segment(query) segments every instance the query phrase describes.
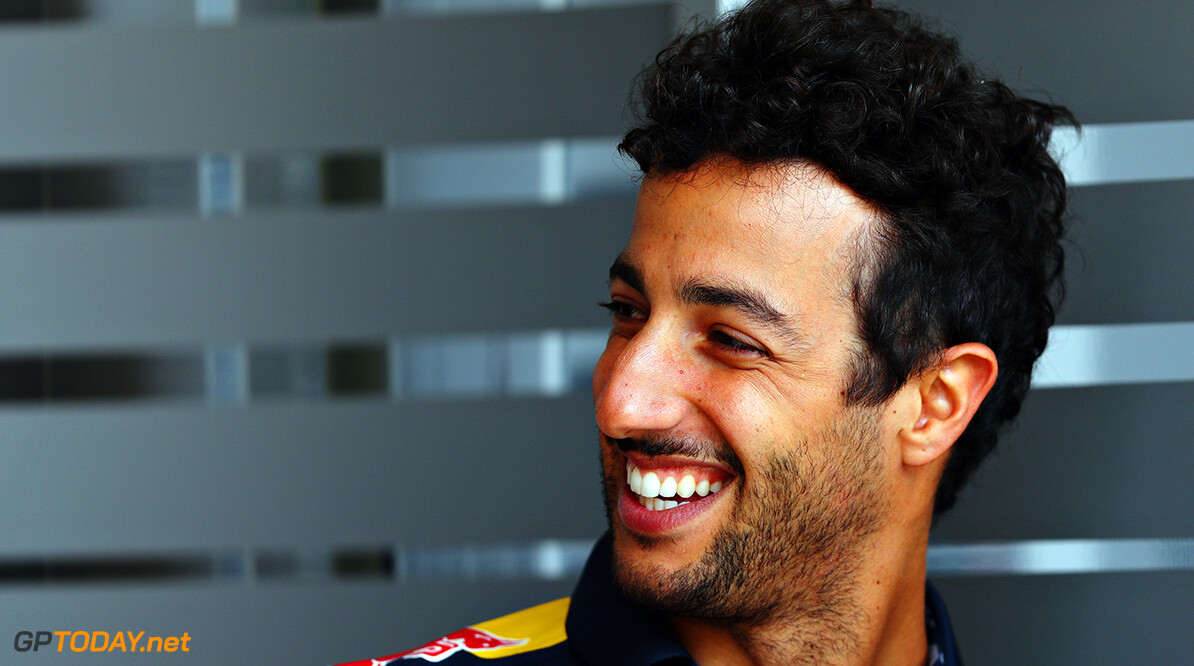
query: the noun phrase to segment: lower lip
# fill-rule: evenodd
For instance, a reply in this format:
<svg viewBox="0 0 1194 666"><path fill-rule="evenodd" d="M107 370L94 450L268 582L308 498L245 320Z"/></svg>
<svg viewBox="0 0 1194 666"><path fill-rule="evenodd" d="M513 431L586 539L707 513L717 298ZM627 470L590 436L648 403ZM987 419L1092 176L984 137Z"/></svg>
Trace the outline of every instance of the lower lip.
<svg viewBox="0 0 1194 666"><path fill-rule="evenodd" d="M706 511L716 503L716 497L724 491L701 498L696 495L697 501L683 500L690 503L659 511L649 510L640 504L637 495L630 490L629 485L622 482L618 507L621 520L627 528L634 532L646 535L658 535L678 529ZM682 501L682 498L676 497L674 501Z"/></svg>

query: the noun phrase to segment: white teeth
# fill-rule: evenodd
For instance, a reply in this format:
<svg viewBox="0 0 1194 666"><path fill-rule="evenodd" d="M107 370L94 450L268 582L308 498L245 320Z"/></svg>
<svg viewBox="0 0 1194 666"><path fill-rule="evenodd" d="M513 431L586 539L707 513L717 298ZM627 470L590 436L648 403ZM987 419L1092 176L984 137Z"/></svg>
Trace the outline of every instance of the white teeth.
<svg viewBox="0 0 1194 666"><path fill-rule="evenodd" d="M660 511L672 509L682 505L688 504L691 502L677 502L673 500L665 500L658 498L650 498L638 497L638 502L643 506L650 511Z"/></svg>
<svg viewBox="0 0 1194 666"><path fill-rule="evenodd" d="M644 497L653 498L657 497L659 494L661 483L658 475L654 472L648 472L642 476L641 489L637 492Z"/></svg>
<svg viewBox="0 0 1194 666"><path fill-rule="evenodd" d="M627 460L627 483L641 505L652 511L667 510L690 502L678 501L662 498L678 498L687 499L695 496L704 497L719 492L723 487L723 481L710 482L705 478L698 482L692 474L685 475L678 480L671 475L661 479L658 473L652 471L644 473L632 463Z"/></svg>
<svg viewBox="0 0 1194 666"><path fill-rule="evenodd" d="M675 497L677 490L677 483L674 477L667 477L662 482L659 491L659 497Z"/></svg>
<svg viewBox="0 0 1194 666"><path fill-rule="evenodd" d="M683 498L689 498L694 494L696 487L696 483L692 475L685 475L680 481L677 487L677 494Z"/></svg>
<svg viewBox="0 0 1194 666"><path fill-rule="evenodd" d="M633 467L630 472L628 480L631 491L637 494L639 494L642 488L642 475L640 471L637 467Z"/></svg>

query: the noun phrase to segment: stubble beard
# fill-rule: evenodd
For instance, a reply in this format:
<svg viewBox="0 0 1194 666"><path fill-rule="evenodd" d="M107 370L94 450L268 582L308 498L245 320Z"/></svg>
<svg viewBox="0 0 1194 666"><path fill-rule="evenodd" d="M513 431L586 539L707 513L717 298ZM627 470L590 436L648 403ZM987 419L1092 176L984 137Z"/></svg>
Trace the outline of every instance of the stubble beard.
<svg viewBox="0 0 1194 666"><path fill-rule="evenodd" d="M628 598L663 614L720 624L747 637L753 628L779 624L798 625L804 628L802 658L813 664L832 653L850 652L857 641L856 631L862 611L857 599L856 574L866 555L866 539L880 527L887 515L876 413L865 408L850 408L818 436L793 442L748 481L739 476L732 523L721 528L699 560L681 569L666 572L659 564L627 562L618 557L617 540L632 538L649 547L650 540L614 529L613 579ZM607 468L604 475L607 515L613 528L622 475ZM819 469L807 455L813 446L827 455Z"/></svg>

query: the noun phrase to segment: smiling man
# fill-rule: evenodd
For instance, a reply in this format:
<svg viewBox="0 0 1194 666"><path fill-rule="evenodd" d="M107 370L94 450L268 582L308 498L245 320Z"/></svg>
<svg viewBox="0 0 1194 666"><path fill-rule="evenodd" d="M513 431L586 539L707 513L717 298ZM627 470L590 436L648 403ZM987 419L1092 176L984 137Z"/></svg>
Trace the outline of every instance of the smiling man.
<svg viewBox="0 0 1194 666"><path fill-rule="evenodd" d="M948 450L996 378L996 358L987 346L968 343L952 348L928 371L878 406L852 404L847 395L861 344L852 294L859 250L878 232L879 213L823 169L804 162L762 169L718 156L680 173L645 178L630 242L611 270L612 336L593 376L597 421L602 434L615 580L629 598L670 616L672 627L697 663L831 663L847 653L859 663L920 663L890 659L894 655L928 654L923 621L924 557L934 493Z"/></svg>
<svg viewBox="0 0 1194 666"><path fill-rule="evenodd" d="M638 163L643 175L631 237L609 270L612 330L592 381L610 532L598 542L573 596L463 630L421 648L379 660L611 665L868 664L915 666L961 663L943 602L926 582L926 551L933 518L952 507L962 486L995 444L1000 428L1017 415L1060 299L1065 182L1047 147L1054 124L1074 122L1065 109L1020 97L963 61L955 43L895 10L814 0L760 0L706 29L678 38L642 77L640 124L628 132L619 148Z"/></svg>

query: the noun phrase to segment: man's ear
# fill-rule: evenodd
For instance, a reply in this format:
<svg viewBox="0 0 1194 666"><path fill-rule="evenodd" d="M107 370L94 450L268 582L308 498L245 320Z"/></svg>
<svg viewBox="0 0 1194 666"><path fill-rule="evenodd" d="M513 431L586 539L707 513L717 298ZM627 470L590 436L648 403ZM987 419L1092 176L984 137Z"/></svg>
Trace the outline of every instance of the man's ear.
<svg viewBox="0 0 1194 666"><path fill-rule="evenodd" d="M966 343L945 349L937 365L911 380L919 394L919 411L914 422L904 427L900 432L902 459L905 465L918 466L930 463L945 455L965 429L997 378L998 366L994 352L988 346L978 343Z"/></svg>

